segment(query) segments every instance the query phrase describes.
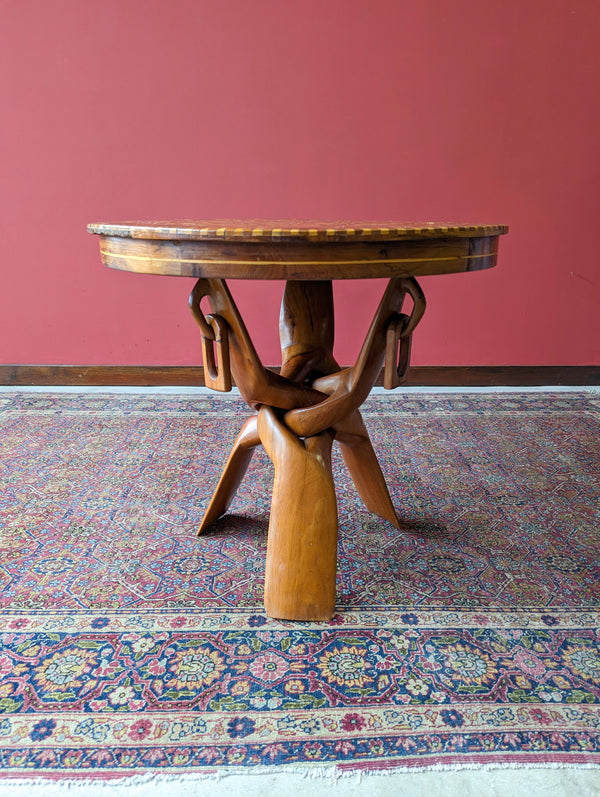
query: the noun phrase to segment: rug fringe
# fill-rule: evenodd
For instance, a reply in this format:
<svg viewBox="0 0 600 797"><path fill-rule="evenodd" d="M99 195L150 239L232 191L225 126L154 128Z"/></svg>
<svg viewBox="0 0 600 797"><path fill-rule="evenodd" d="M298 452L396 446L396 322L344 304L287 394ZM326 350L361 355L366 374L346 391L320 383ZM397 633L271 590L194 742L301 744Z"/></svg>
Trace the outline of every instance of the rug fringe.
<svg viewBox="0 0 600 797"><path fill-rule="evenodd" d="M115 773L98 774L95 778L84 775L80 777L69 776L64 778L58 773L45 773L32 778L25 773L19 774L13 773L0 778L0 787L7 785L21 789L45 786L52 782L64 788L87 788L103 784L127 787L131 786L181 784L201 781L218 783L231 777L261 777L279 775L299 776L304 780L328 780L332 782L354 778L360 783L362 778L378 776L387 777L396 775L423 774L439 772L459 772L466 773L523 771L528 770L600 770L600 763L554 762L501 763L490 762L480 765L469 763L438 764L423 766L404 766L353 768L341 769L337 766L325 767L307 767L285 766L246 768L229 768L213 771L179 772L175 773L153 772L131 775Z"/></svg>

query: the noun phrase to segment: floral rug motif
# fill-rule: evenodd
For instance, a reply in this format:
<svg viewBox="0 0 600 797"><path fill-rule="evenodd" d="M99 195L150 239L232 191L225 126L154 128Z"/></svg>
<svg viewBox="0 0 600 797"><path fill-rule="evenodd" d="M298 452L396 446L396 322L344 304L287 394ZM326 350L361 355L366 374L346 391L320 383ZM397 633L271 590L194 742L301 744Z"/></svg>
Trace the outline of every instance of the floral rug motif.
<svg viewBox="0 0 600 797"><path fill-rule="evenodd" d="M471 765L600 765L600 397L596 394L374 394L366 402L363 413L403 525L399 530L364 509L338 455L334 460L340 527L336 616L328 623L277 622L264 615L262 597L272 466L259 450L228 514L202 539L194 535L235 435L249 411L237 396L0 393L0 769L3 776L110 777L147 772L211 772L221 768L322 767L363 770Z"/></svg>

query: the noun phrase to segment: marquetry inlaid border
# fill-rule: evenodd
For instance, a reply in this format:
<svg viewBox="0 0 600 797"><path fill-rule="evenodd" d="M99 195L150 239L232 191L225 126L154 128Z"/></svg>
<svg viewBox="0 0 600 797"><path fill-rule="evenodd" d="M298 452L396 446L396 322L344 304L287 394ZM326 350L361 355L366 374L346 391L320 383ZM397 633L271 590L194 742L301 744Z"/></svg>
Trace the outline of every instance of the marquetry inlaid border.
<svg viewBox="0 0 600 797"><path fill-rule="evenodd" d="M166 222L94 223L88 225L88 232L96 234L123 237L170 240L231 240L260 241L279 240L283 238L314 241L350 240L403 240L427 237L470 237L500 235L508 232L507 225L475 225L443 224L431 222L415 224L344 222L283 221L261 222L257 220L200 220L178 221Z"/></svg>

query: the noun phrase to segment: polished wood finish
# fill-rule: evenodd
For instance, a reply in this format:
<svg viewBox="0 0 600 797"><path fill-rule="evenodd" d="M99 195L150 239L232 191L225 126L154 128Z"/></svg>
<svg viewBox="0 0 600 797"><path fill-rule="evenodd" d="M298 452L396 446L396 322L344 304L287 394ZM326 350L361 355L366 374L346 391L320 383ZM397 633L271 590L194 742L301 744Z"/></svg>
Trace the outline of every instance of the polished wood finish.
<svg viewBox="0 0 600 797"><path fill-rule="evenodd" d="M339 370L339 366L333 357L334 329L333 291L331 281L320 281L308 282L288 281L285 288L281 307L279 329L282 357L281 375L298 384L311 384L314 379Z"/></svg>
<svg viewBox="0 0 600 797"><path fill-rule="evenodd" d="M263 366L253 345L243 321L224 280L216 279L207 280L199 279L190 296L189 305L204 335L210 328L206 321L199 321L203 314L198 304L204 296L209 296L213 310L213 314L224 322L229 329L228 339L229 349L227 359L230 365L232 375L243 397L250 406L257 408L264 403L284 409L288 409L318 403L324 396L309 387L296 384Z"/></svg>
<svg viewBox="0 0 600 797"><path fill-rule="evenodd" d="M374 513L387 520L398 528L400 524L394 507L382 472L360 412L357 410L342 421L337 423L335 429L335 439L339 443L344 461L359 495L367 508Z"/></svg>
<svg viewBox="0 0 600 797"><path fill-rule="evenodd" d="M398 526L399 522L359 410L382 366L390 326L409 337L425 310L424 296L414 278L390 280L354 367L341 370L334 358L333 295L331 281L287 282L280 315L280 335L283 364L279 376L262 366L224 280L199 280L190 295L190 307L205 340L215 334L215 321L219 329L228 329L229 352L220 361L230 365L231 373L224 373L211 364L211 378L215 387L230 383L232 374L248 404L259 412L247 421L236 441L198 532L203 533L228 507L247 468L254 448L260 441L276 466L268 541L265 583L265 608L271 616L288 619L326 620L334 613L337 513L331 469L331 445L335 438L340 443L344 460L366 507ZM412 297L413 309L410 315L400 313L406 294ZM205 317L199 305L208 295L214 313Z"/></svg>
<svg viewBox="0 0 600 797"><path fill-rule="evenodd" d="M334 614L337 534L337 508L331 468L331 445L337 440L356 488L369 509L399 527L399 521L359 410L384 367L384 386L393 389L407 378L412 334L425 310L425 297L414 276L490 268L496 263L498 238L507 228L439 225L405 226L392 225L217 222L162 223L123 225L90 225L90 231L101 235L102 260L110 267L139 272L199 277L188 302L201 333L207 385L227 392L235 381L244 399L258 413L246 422L233 447L198 533L204 533L227 509L245 473L255 447L261 443L274 464L275 474L268 536L265 581L265 609L273 617L295 620L327 620ZM279 374L263 366L226 284L226 278L286 279L279 324L282 364ZM332 280L360 277L390 278L354 366L342 369L333 357L334 323ZM212 311L206 315L201 305L206 298ZM403 310L407 296L412 305L409 313Z"/></svg>
<svg viewBox="0 0 600 797"><path fill-rule="evenodd" d="M178 276L238 279L317 280L415 276L487 269L497 264L498 237L508 230L502 225L469 226L428 224L408 226L357 223L277 222L218 221L168 222L120 224L90 224L87 230L101 236L100 252L104 264L112 268L136 272Z"/></svg>
<svg viewBox="0 0 600 797"><path fill-rule="evenodd" d="M443 237L447 235L454 237L495 236L508 232L507 225L468 225L427 222L419 224L399 224L394 221L356 221L291 220L231 219L192 220L186 219L156 222L93 223L88 225L88 232L101 235L151 240L182 241L190 240L267 242L286 243L305 240L312 242L358 242L366 240L385 241L404 238L413 239Z"/></svg>
<svg viewBox="0 0 600 797"><path fill-rule="evenodd" d="M273 408L265 405L260 408L258 415L258 431L262 442L275 467L275 475L268 536L265 581L265 609L271 617L301 620L329 620L334 614L337 549L337 505L331 469L332 432L327 430L308 438L300 439L286 428Z"/></svg>
<svg viewBox="0 0 600 797"><path fill-rule="evenodd" d="M255 448L261 442L258 432L257 416L255 415L247 419L235 442L221 475L219 482L203 518L202 522L198 530L199 536L214 522L226 512L235 495L250 462Z"/></svg>
<svg viewBox="0 0 600 797"><path fill-rule="evenodd" d="M376 313L354 366L318 377L312 383L313 388L327 394L327 398L314 405L298 407L286 413L285 418L286 425L299 436L310 436L328 428L332 428L352 414L366 399L383 365L389 328L396 329L405 295L410 292L419 298L410 320L410 334L422 316L425 306L422 292L415 279L391 279ZM408 315L402 324L408 326Z"/></svg>
<svg viewBox="0 0 600 797"><path fill-rule="evenodd" d="M440 274L479 270L494 267L497 259L497 238L447 238L418 240L380 241L329 244L304 242L293 242L286 246L281 257L282 243L225 242L195 241L174 242L108 237L102 240L101 255L103 263L111 268L139 273L191 277L272 280L303 280L348 279ZM336 250L337 261L331 261L332 244Z"/></svg>

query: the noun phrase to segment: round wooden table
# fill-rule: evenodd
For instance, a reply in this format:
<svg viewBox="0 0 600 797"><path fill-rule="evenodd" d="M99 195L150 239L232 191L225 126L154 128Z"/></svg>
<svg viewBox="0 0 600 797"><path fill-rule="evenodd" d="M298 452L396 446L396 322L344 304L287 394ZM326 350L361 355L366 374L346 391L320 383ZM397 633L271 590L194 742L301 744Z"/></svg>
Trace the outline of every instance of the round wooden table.
<svg viewBox="0 0 600 797"><path fill-rule="evenodd" d="M255 447L262 443L274 465L275 474L268 537L265 580L265 609L271 617L295 620L327 620L334 614L337 552L337 507L331 469L331 447L335 439L360 495L368 509L396 525L400 524L359 410L384 366L384 386L390 390L404 382L409 363L411 336L425 309L425 299L415 276L484 270L496 265L499 236L507 232L507 227L427 224L418 225L241 220L89 224L88 231L99 235L102 260L108 267L135 272L198 278L188 304L201 330L206 385L218 390L230 391L233 380L255 413L245 423L235 443L199 529L199 535L225 513L243 477ZM279 325L283 365L278 373L263 367L226 283L226 279L286 280ZM332 279L390 278L354 366L340 369L333 356L334 322ZM199 304L207 296L212 312L206 316ZM409 296L410 312L402 311L405 298Z"/></svg>

